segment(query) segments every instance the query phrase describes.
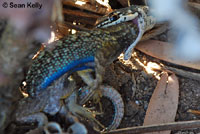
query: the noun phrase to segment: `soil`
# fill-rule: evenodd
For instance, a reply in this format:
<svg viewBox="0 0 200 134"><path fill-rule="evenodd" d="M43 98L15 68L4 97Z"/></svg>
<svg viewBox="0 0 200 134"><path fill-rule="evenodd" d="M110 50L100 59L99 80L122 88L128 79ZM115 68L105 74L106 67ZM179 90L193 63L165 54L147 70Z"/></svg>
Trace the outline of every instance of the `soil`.
<svg viewBox="0 0 200 134"><path fill-rule="evenodd" d="M134 58L131 58L130 64L126 65L118 61L114 64L109 67L110 71L108 72L114 72L114 77L107 75L107 82L111 85L116 87L116 83L120 83L118 90L121 94L123 98L125 105L125 115L123 119L119 128L123 128L137 126L142 126L143 122L148 105L149 101L158 81L155 77L151 75L146 73L142 67L137 64ZM177 76L179 80L179 84L180 88L178 109L175 121L183 121L196 120L200 119L200 115L195 115L186 111L190 110L188 109L200 110L199 101L200 103L200 82L189 78L185 78L181 76ZM173 131L172 130L172 134L195 134L200 133L200 129L189 129L191 130ZM137 57L140 57L141 62L144 58L147 62L151 61L155 62L156 61L159 63L158 61L136 50ZM132 75L134 75L136 85L134 85L133 79ZM134 69L131 68L134 67Z"/></svg>
<svg viewBox="0 0 200 134"><path fill-rule="evenodd" d="M150 61L158 63L163 62L163 64L167 64L168 66L172 65L172 64L158 60L136 50L135 50L132 58L128 61L124 61L122 55L108 67L106 69L106 74L104 77L104 82L102 83L109 85L118 90L122 97L125 105L125 114L123 119L119 128L124 128L136 126L142 126L145 115L146 109L147 111L149 101L158 81L152 74L148 74L143 68L144 67L140 66L136 60L137 59L144 63L148 63ZM199 106L200 98L200 81L194 80L189 78L185 78L181 76L177 76L179 80L179 84L180 88L178 109L175 121L183 121L196 120L200 119L200 115L195 115L186 111L190 109L196 110L200 110L200 104ZM100 118L100 122L106 126L110 124L114 110L111 104L108 100L102 99L103 110L105 116ZM172 131L172 134L195 134L200 133L200 128L196 129L184 130ZM168 31L153 39L164 41L171 41L170 36L168 36L171 31ZM83 120L82 122L85 124L90 134L96 133L92 128L92 127L88 125L88 122ZM60 122L59 119L54 118L54 121Z"/></svg>
<svg viewBox="0 0 200 134"><path fill-rule="evenodd" d="M123 119L119 127L120 128L124 128L136 126L142 126L143 122L150 98L157 84L158 80L151 74L146 73L144 69L139 65L135 59L138 58L142 62L146 61L146 63L150 61L159 63L163 61L158 60L144 54L136 50L134 52L135 56L130 59L130 61L123 61L121 57L113 63L108 67L106 69L106 74L104 78L104 83L113 87L118 90L122 97L125 105L125 114ZM178 109L175 121L183 121L196 120L200 119L200 115L195 115L187 112L189 109L200 110L200 104L199 106L200 98L200 82L189 78L185 78L181 76L177 76L179 80L179 84L180 88ZM107 99L103 98L101 102L102 102L104 114L105 116L96 118L100 120L100 122L106 126L110 124L114 110L111 104ZM175 131L170 134L196 134L200 133L200 128L196 129L184 130ZM87 121L81 119L81 122L85 124L90 134L94 134L96 133L88 123ZM52 120L60 122L58 117Z"/></svg>
<svg viewBox="0 0 200 134"><path fill-rule="evenodd" d="M134 55L129 61L123 61L121 57L111 65L107 70L105 78L105 83L109 84L115 88L120 92L125 104L125 114L123 119L119 128L123 128L137 126L142 126L143 122L148 105L149 101L158 81L153 75L146 73L144 69L137 63L135 59L138 58L141 62L146 63L150 61L158 63L163 63L169 66L175 66L173 64L161 61L144 54L144 53L135 50ZM200 110L200 104L199 106L200 98L200 81L187 78L181 76L177 76L179 81L179 100L178 109L175 121L183 121L196 120L200 119L200 115L196 115L188 112L189 109L196 110ZM195 134L200 133L200 128L196 129L182 130L176 131L172 131L172 134ZM170 36L168 36L171 31L167 31L155 38L162 41L170 41L172 40ZM191 69L185 70L190 71ZM181 66L178 67L181 68Z"/></svg>
<svg viewBox="0 0 200 134"><path fill-rule="evenodd" d="M158 81L153 75L146 73L144 69L137 63L136 58L137 57L140 61L145 62L153 61L158 63L162 62L136 50L134 52L136 56L134 56L128 61L124 61L120 58L110 65L106 70L106 74L104 79L104 83L113 87L118 90L122 97L125 105L125 114L123 119L119 128L123 128L137 126L142 126L145 115L146 109L147 111L149 101ZM196 120L200 119L200 115L195 115L187 112L189 109L200 110L200 104L199 106L200 98L200 81L195 80L187 78L181 76L177 76L179 80L179 86L180 88L178 109L175 121L183 121ZM113 107L109 105L108 99L107 101L106 99L102 101L106 117L104 115L104 120L101 122L106 125L109 124L112 117L113 111ZM172 134L200 134L200 128L196 129L184 130L172 131ZM173 40L173 36L169 36L171 31L168 31L153 39L164 41L169 41ZM83 121L88 129L89 133L96 133L92 130L92 126L88 126L87 122ZM169 65L171 63L166 63ZM53 120L58 120L57 118ZM1 28L0 31L1 34Z"/></svg>
<svg viewBox="0 0 200 134"><path fill-rule="evenodd" d="M144 120L146 109L147 111L149 101L158 81L152 74L149 74L139 65L135 59L138 58L142 62L154 62L159 63L164 62L157 59L151 57L139 51L135 50L134 55L129 61L123 61L121 57L112 64L106 69L106 73L104 83L112 86L119 91L124 101L125 105L125 114L123 119L119 128L124 128L136 126L141 126ZM200 119L200 115L196 115L188 112L189 109L200 110L200 104L199 106L200 98L200 81L195 80L187 78L181 76L177 76L179 81L179 100L178 109L175 121L185 121L196 120ZM109 106L107 101L102 100L103 107L106 109L104 119L102 123L106 125L108 124L112 118L111 114L114 112L111 106ZM195 134L200 133L200 128L197 129L193 129L174 131L170 134ZM165 62L168 66L173 64ZM163 35L160 36L163 37Z"/></svg>

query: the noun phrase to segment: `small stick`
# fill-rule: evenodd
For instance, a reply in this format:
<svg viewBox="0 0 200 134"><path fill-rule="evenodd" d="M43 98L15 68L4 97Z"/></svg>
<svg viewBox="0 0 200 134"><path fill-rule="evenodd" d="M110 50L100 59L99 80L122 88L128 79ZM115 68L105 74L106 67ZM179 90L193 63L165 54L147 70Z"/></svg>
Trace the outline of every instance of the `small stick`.
<svg viewBox="0 0 200 134"><path fill-rule="evenodd" d="M63 13L67 15L71 15L79 17L79 16L82 17L91 18L96 19L102 16L98 15L97 15L90 13L88 13L76 10L64 9L63 8Z"/></svg>
<svg viewBox="0 0 200 134"><path fill-rule="evenodd" d="M129 5L129 0L116 0L124 7L128 7Z"/></svg>
<svg viewBox="0 0 200 134"><path fill-rule="evenodd" d="M104 132L104 134L135 134L140 133L153 132L157 131L174 130L188 129L193 128L199 128L200 126L200 120L197 120L193 121L184 121L168 123L152 125L145 126L133 127L125 128L121 129L113 130L109 132Z"/></svg>
<svg viewBox="0 0 200 134"><path fill-rule="evenodd" d="M59 25L65 26L65 24L68 28L77 30L78 31L88 31L91 29L87 28L86 28L80 25L73 25L73 24L69 22L65 22L63 23L59 23Z"/></svg>
<svg viewBox="0 0 200 134"><path fill-rule="evenodd" d="M96 23L96 19L92 18L87 18L86 20L86 17L76 16L71 15L67 15L65 18L65 21L72 22L81 23L94 26Z"/></svg>
<svg viewBox="0 0 200 134"><path fill-rule="evenodd" d="M188 6L189 8L192 12L193 13L199 18L200 18L200 14L199 16L200 10L200 4L198 3L192 2L188 2Z"/></svg>
<svg viewBox="0 0 200 134"><path fill-rule="evenodd" d="M195 110L189 109L188 112L193 114L200 115L200 111L199 110Z"/></svg>
<svg viewBox="0 0 200 134"><path fill-rule="evenodd" d="M181 69L176 68L164 65L164 67L163 68L171 71L178 75L188 78L194 79L195 80L199 80L200 78L200 74L198 73L193 72L189 71L188 71Z"/></svg>
<svg viewBox="0 0 200 134"><path fill-rule="evenodd" d="M162 24L158 26L151 30L146 32L143 36L141 40L142 41L144 41L156 36L164 32L169 28L167 24Z"/></svg>
<svg viewBox="0 0 200 134"><path fill-rule="evenodd" d="M200 9L200 4L199 3L189 2L188 1L188 6L193 9L197 10L199 13Z"/></svg>
<svg viewBox="0 0 200 134"><path fill-rule="evenodd" d="M96 13L104 15L110 12L111 10L111 9L104 7L97 7L93 5L86 3L82 5L78 4L75 3L74 0L63 0L63 4L66 5L72 6L75 7L82 9L83 9Z"/></svg>

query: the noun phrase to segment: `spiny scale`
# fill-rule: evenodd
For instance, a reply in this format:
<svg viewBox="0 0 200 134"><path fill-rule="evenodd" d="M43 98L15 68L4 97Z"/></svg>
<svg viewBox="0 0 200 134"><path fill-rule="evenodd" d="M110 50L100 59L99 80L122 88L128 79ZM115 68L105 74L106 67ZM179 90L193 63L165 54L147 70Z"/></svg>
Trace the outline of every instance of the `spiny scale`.
<svg viewBox="0 0 200 134"><path fill-rule="evenodd" d="M32 95L34 91L31 90L39 90L44 89L54 80L60 77L64 73L76 68L81 61L81 58L83 63L85 58L85 62L92 62L94 58L87 58L93 56L96 49L96 46L101 44L94 43L92 36L90 33L86 33L88 34L84 34L84 37L82 36L83 34L71 35L64 38L60 40L55 42L51 45L56 45L54 49L51 51L45 50L40 53L38 57L34 60L26 78L28 92L31 96ZM86 43L91 44L90 47L86 48ZM86 51L87 48L90 51ZM76 60L80 60L76 62L75 63ZM32 89L35 88L37 89Z"/></svg>
<svg viewBox="0 0 200 134"><path fill-rule="evenodd" d="M55 48L51 49L51 50L47 48L39 54L37 58L33 61L32 65L29 70L26 78L27 86L27 91L30 96L34 96L38 94L42 90L49 86L51 83L62 75L66 73L70 74L75 71L82 70L89 68L94 68L86 64L90 62L94 62L95 54L99 51L103 52L105 57L108 61L109 64L109 60L116 59L121 52L137 37L138 29L134 24L125 24L123 23L118 25L109 27L109 29L98 29L87 32L79 32L76 34L67 36L62 39L48 45L55 45Z"/></svg>
<svg viewBox="0 0 200 134"><path fill-rule="evenodd" d="M139 31L143 30L144 32L154 26L155 22L152 17L148 13L148 8L144 7L135 6L131 6L131 7L119 10L119 11L115 12L108 17L104 18L102 22L100 22L99 26L108 28L98 29L87 32L79 32L74 35L70 35L49 45L54 47L52 48L48 47L42 52L39 55L33 62L32 66L31 66L26 78L27 86L27 91L31 97L36 96L43 90L49 86L53 81L57 79L64 74L69 75L74 72L79 70L83 70L89 68L95 69L96 77L97 78L101 79L102 73L106 65L108 65L120 55L124 50L128 48L130 44L136 44L135 39L139 40L141 36L138 36ZM114 119L112 123L108 128L113 129L118 127L123 117L124 111L123 102L120 96L120 94L113 89L113 90L106 89L104 96L107 96L112 102L114 106L115 111L114 115ZM123 23L120 21L126 21L127 19L132 21L132 23ZM144 29L140 29L142 28L137 25L141 23ZM88 77L83 75L82 80ZM89 87L90 83L86 81L86 82ZM89 94L85 96L89 99ZM143 19L142 23L138 20ZM111 22L113 26L109 26ZM135 46L132 45L131 49Z"/></svg>
<svg viewBox="0 0 200 134"><path fill-rule="evenodd" d="M149 16L148 8L144 6L132 6L128 8L120 9L119 12L120 17L127 16L127 15L132 17L128 19L137 20L137 24L132 20L132 23L121 22L119 17L114 21L118 23L120 20L120 23L116 25L110 26L106 28L98 29L98 28L91 31L82 32L78 32L77 34L67 36L62 39L52 43L48 45L55 48L47 48L42 52L39 55L33 62L32 66L31 66L26 78L27 86L27 91L30 96L36 96L42 90L49 86L51 83L62 75L66 73L69 75L73 72L86 69L91 68L95 69L97 75L100 80L102 75L100 69L111 63L114 60L126 49L131 45L131 50L134 46L139 40L141 36L137 36L140 30L140 34L153 27L155 23L154 19L150 14ZM141 22L138 22L139 19L143 19L142 23L143 29L137 25ZM95 64L87 64L91 62L94 63L94 58L96 66L90 66ZM131 52L131 51L128 51L128 55ZM104 21L100 23L104 24ZM113 24L113 21L109 22ZM133 18L137 16L138 18ZM137 38L137 42L135 41ZM123 14L123 16L120 15Z"/></svg>

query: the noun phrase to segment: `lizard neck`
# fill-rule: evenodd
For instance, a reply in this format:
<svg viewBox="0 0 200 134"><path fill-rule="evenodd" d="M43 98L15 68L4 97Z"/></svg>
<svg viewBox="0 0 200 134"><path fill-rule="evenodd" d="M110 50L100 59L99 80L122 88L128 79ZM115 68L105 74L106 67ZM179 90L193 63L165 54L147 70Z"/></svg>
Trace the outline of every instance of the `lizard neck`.
<svg viewBox="0 0 200 134"><path fill-rule="evenodd" d="M96 57L100 59L108 59L106 61L109 63L113 61L133 43L137 37L139 32L139 30L136 24L121 23L121 24L116 25L109 27L103 29L104 33L106 33L110 35L109 37L103 39L103 47L96 53ZM102 54L100 54L101 52ZM104 60L100 60L102 61ZM102 56L103 55L103 58Z"/></svg>
<svg viewBox="0 0 200 134"><path fill-rule="evenodd" d="M105 29L108 30L111 36L115 37L117 41L120 46L120 48L118 48L123 50L130 46L129 45L133 43L137 37L139 32L138 26L136 24L132 23L124 23L116 25L109 27Z"/></svg>

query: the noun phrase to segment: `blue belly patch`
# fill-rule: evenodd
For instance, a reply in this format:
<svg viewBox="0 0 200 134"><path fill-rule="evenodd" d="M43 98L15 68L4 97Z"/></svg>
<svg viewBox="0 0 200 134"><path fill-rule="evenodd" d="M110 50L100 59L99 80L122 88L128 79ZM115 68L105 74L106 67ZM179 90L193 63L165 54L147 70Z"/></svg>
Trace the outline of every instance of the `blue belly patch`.
<svg viewBox="0 0 200 134"><path fill-rule="evenodd" d="M74 61L71 62L71 63L64 67L59 69L57 72L53 73L50 77L46 77L43 82L42 82L40 86L42 89L46 89L53 81L57 79L63 75L68 72L70 72L70 74L69 75L74 72L83 70L88 69L94 69L94 67L88 66L84 64L91 62L94 62L94 57L92 56L90 57L86 57L88 58L81 59Z"/></svg>

